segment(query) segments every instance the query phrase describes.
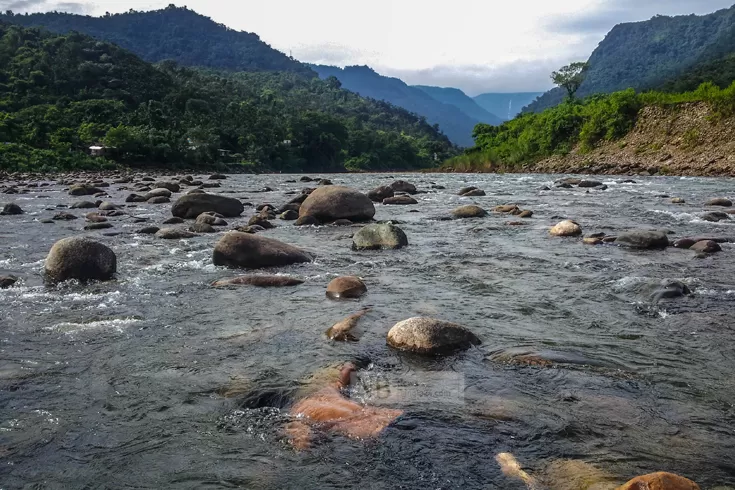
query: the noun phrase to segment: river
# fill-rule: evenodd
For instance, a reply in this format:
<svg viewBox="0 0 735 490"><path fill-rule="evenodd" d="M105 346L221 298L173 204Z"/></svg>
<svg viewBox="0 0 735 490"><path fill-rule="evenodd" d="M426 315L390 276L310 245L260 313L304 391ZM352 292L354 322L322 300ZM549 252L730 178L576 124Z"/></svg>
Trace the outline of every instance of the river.
<svg viewBox="0 0 735 490"><path fill-rule="evenodd" d="M735 181L722 178L635 177L636 183L622 183L624 177L603 177L608 190L554 189L555 176L470 174L384 175L328 175L332 182L366 190L402 177L424 190L415 206L377 206L376 220L396 219L411 245L396 251L352 252L350 237L359 227L296 227L282 220L263 234L314 252L316 261L270 271L300 276L306 283L291 288L210 288L211 281L236 274L211 263L217 233L184 240L164 240L133 233L147 223L133 223L135 216L157 225L170 216L170 204L129 206L108 230L83 232L85 210L70 209L80 220L40 223L72 203L90 198L72 197L54 180L18 195L0 195L0 202L17 202L26 214L0 217L0 273L20 276L18 285L0 291L0 487L7 488L526 488L502 475L493 458L498 452L512 452L530 473L557 459L581 459L624 480L661 469L687 476L706 488L735 483L735 245L724 243L722 252L702 258L687 250L633 251L611 245L587 246L580 239L551 237L547 229L564 217L578 221L586 234L649 227L671 230L672 238L695 235L735 236L735 221L715 223L700 220L706 199L733 195ZM289 397L311 373L350 360L360 363L364 386L353 395L376 404L387 387L404 388L389 404L405 413L376 440L357 441L326 433L308 451L294 452L281 431L288 418ZM44 259L55 240L83 233L111 246L119 259L115 281L44 287L41 274ZM430 359L402 354L386 346L386 332L398 321L423 314L466 325L483 343L456 355ZM306 185L287 175L230 175L216 191L248 202L281 205ZM535 213L526 226L507 226L508 215L450 221L432 219L470 202L486 208L512 202ZM325 298L325 286L332 278L347 274L363 277L369 293L359 300L338 302ZM361 321L359 342L329 342L324 330L365 305L372 309ZM663 278L686 282L693 295L652 302L652 293ZM542 366L507 362L517 352L541 353L555 362ZM486 190L486 197L460 198L456 190L469 184ZM113 202L123 204L128 191L115 184L107 189ZM227 220L231 226L245 224L254 211L249 206L241 218ZM448 385L430 397L431 382ZM664 195L684 198L687 204L674 204Z"/></svg>

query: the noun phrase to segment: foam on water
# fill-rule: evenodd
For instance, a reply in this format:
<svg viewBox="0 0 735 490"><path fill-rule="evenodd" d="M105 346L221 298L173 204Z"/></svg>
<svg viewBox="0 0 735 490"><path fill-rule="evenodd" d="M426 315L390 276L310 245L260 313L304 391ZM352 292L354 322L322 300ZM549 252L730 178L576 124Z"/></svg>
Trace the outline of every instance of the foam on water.
<svg viewBox="0 0 735 490"><path fill-rule="evenodd" d="M45 327L44 330L60 332L69 335L94 330L111 330L118 333L123 333L125 327L139 322L141 320L134 318L122 318L116 319L101 320L84 323L68 322L63 322L55 324L50 327Z"/></svg>

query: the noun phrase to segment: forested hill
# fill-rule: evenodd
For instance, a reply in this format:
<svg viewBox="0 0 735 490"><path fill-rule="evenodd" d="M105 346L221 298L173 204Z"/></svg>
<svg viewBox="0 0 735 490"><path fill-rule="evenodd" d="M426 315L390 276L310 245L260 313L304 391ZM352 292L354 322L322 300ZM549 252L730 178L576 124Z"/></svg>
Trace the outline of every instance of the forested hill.
<svg viewBox="0 0 735 490"><path fill-rule="evenodd" d="M255 34L233 30L185 7L179 8L171 5L165 9L147 12L131 12L94 17L57 12L27 14L0 14L0 20L29 27L43 27L56 33L80 32L115 44L131 51L147 61L154 62L165 60L173 60L180 64L188 66L198 66L237 71L287 71L312 76L317 76L307 66L270 47Z"/></svg>
<svg viewBox="0 0 735 490"><path fill-rule="evenodd" d="M416 115L382 102L365 99L340 88L334 79L326 81L286 72L240 72L208 73L167 61L154 66L120 47L77 33L61 35L0 22L0 170L43 170L99 167L107 161L86 156L90 145L101 144L108 147L110 161L153 166L205 165L224 161L245 164L245 168L281 171L401 170L427 167L457 151L447 138Z"/></svg>
<svg viewBox="0 0 735 490"><path fill-rule="evenodd" d="M484 109L474 100L468 96L462 91L456 88L448 88L431 86L415 85L414 87L421 90L436 100L443 103L452 105L458 108L467 115L478 121L486 124L497 125L502 123L503 121L500 117Z"/></svg>
<svg viewBox="0 0 735 490"><path fill-rule="evenodd" d="M322 79L333 77L337 78L344 88L366 97L385 101L425 117L431 124L435 124L456 144L462 146L472 146L473 142L472 135L473 129L480 121L469 116L453 105L442 103L418 88L411 87L399 79L383 76L366 66L350 66L343 68L320 65L310 65Z"/></svg>
<svg viewBox="0 0 735 490"><path fill-rule="evenodd" d="M656 16L648 21L616 25L594 51L590 57L588 74L577 95L582 97L597 93L608 93L629 88L640 89L657 88L682 75L694 71L694 67L725 57L727 53L735 53L735 37L732 32L735 27L735 6L702 16ZM528 107L528 111L537 112L557 104L563 100L565 92L554 88Z"/></svg>

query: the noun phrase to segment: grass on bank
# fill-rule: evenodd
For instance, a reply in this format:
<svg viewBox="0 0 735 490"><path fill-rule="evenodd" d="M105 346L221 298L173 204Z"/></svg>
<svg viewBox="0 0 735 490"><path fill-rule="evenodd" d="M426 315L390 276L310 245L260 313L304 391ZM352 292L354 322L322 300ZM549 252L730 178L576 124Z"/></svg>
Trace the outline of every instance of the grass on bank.
<svg viewBox="0 0 735 490"><path fill-rule="evenodd" d="M447 160L441 167L442 171L463 172L520 170L523 166L554 155L565 155L578 146L581 152L588 152L603 141L612 141L624 137L633 127L642 108L649 106L669 107L685 103L705 102L711 107L713 118L720 119L735 115L735 81L728 87L723 89L712 83L703 83L695 91L680 93L648 92L636 93L633 89L607 94L595 95L580 101L567 102L538 114L523 114L499 126L478 124L473 133L476 145L458 156Z"/></svg>

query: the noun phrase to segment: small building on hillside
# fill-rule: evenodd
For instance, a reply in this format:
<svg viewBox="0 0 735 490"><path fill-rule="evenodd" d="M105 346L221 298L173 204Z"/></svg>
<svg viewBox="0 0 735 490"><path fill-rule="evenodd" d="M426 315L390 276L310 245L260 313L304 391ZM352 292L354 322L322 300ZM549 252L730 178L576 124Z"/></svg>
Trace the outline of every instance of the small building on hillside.
<svg viewBox="0 0 735 490"><path fill-rule="evenodd" d="M93 145L89 147L89 149L90 155L94 157L100 157L105 156L105 155L107 151L108 147L101 145Z"/></svg>

